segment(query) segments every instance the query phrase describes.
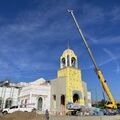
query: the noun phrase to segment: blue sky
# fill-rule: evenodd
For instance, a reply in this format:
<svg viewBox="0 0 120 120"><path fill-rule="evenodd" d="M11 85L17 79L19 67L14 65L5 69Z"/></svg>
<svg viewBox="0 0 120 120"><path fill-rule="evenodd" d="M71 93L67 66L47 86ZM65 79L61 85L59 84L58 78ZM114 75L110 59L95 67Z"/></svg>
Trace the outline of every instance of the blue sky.
<svg viewBox="0 0 120 120"><path fill-rule="evenodd" d="M74 9L74 12L79 22L83 32L87 39L98 65L102 71L114 96L117 100L120 99L119 95L120 95L120 57L120 2L117 0L112 1L104 0L99 1L93 0L43 0L23 0L19 1L15 0L0 0L0 80L10 79L10 80L18 82L23 81L32 81L42 77L48 80L56 78L59 67L59 58L64 50L67 48L67 43L69 39L70 43L70 48L74 50L78 57L79 61L79 66L82 72L83 81L84 80L88 83L88 87L94 95L96 88L99 97L102 93L102 88L96 74L95 74L93 65L81 39L70 15L67 11L67 9Z"/></svg>

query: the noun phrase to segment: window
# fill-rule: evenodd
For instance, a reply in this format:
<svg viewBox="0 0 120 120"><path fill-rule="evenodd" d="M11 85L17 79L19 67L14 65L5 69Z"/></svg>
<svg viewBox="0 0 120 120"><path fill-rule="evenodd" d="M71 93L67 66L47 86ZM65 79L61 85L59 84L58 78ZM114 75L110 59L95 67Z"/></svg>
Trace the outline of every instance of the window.
<svg viewBox="0 0 120 120"><path fill-rule="evenodd" d="M73 101L74 103L78 103L79 98L80 99L78 94L76 92L73 96Z"/></svg>
<svg viewBox="0 0 120 120"><path fill-rule="evenodd" d="M0 108L2 108L2 98L0 96Z"/></svg>
<svg viewBox="0 0 120 120"><path fill-rule="evenodd" d="M29 100L25 99L25 107L27 107L27 101Z"/></svg>
<svg viewBox="0 0 120 120"><path fill-rule="evenodd" d="M9 108L11 109L18 108L18 106L13 106L11 107Z"/></svg>
<svg viewBox="0 0 120 120"><path fill-rule="evenodd" d="M62 66L65 67L66 61L65 63L65 58L62 58Z"/></svg>
<svg viewBox="0 0 120 120"><path fill-rule="evenodd" d="M72 67L76 67L76 60L73 56L71 59L71 63Z"/></svg>
<svg viewBox="0 0 120 120"><path fill-rule="evenodd" d="M43 101L42 97L39 97L38 102L38 110L42 111Z"/></svg>
<svg viewBox="0 0 120 120"><path fill-rule="evenodd" d="M24 104L24 100L21 100L21 105L20 106L21 108L24 107L23 102Z"/></svg>
<svg viewBox="0 0 120 120"><path fill-rule="evenodd" d="M6 99L5 106L5 108L10 108L12 105L12 100L13 99L10 98Z"/></svg>
<svg viewBox="0 0 120 120"><path fill-rule="evenodd" d="M52 101L54 111L56 108L56 95L53 95L53 100Z"/></svg>
<svg viewBox="0 0 120 120"><path fill-rule="evenodd" d="M61 104L64 105L65 105L65 95L61 95Z"/></svg>
<svg viewBox="0 0 120 120"><path fill-rule="evenodd" d="M53 95L53 100L56 100L56 95Z"/></svg>

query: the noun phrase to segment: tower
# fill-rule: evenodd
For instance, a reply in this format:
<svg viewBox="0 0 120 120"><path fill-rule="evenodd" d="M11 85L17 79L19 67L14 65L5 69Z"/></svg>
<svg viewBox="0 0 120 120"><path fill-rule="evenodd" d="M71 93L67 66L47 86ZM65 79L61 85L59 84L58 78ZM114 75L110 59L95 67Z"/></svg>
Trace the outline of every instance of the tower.
<svg viewBox="0 0 120 120"><path fill-rule="evenodd" d="M65 50L60 58L60 69L58 71L58 78L60 78L65 77L66 79L65 85L66 91L65 90L66 101L65 99L66 103L66 104L70 102L75 103L82 105L84 105L85 104L84 99L84 92L83 88L84 89L82 84L81 71L78 67L78 61L77 57L74 52L74 51L68 48L68 49Z"/></svg>

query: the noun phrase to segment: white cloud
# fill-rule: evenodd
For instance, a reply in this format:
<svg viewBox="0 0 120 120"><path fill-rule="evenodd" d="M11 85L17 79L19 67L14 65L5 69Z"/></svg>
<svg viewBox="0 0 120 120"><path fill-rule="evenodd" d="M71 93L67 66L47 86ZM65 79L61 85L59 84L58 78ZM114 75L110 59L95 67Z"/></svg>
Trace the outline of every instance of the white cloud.
<svg viewBox="0 0 120 120"><path fill-rule="evenodd" d="M108 9L108 10L101 7L95 6L90 4L87 4L83 5L81 9L80 8L82 14L80 14L79 13L79 17L77 17L78 21L80 24L81 28L83 28L82 26L84 26L84 27L83 32L87 38L92 41L93 44L99 44L97 45L103 44L107 45L108 44L119 44L120 42L120 36L119 34L111 33L112 30L114 30L114 26L115 26L117 30L117 27L114 25L113 27L113 23L118 24L120 19L120 7L113 7L110 9ZM105 27L104 28L105 24L109 25L109 28ZM91 25L91 28L88 26ZM96 24L97 26L97 27L95 26ZM98 32L96 31L97 29L98 31ZM78 16L78 14L76 15L77 16ZM86 32L85 34L84 31ZM112 24L112 28L111 26Z"/></svg>
<svg viewBox="0 0 120 120"><path fill-rule="evenodd" d="M76 36L73 31L74 24L72 20L70 20L69 14L65 14L67 13L67 8L65 12L65 9L63 7L59 6L54 6L54 7L44 11L44 12L39 10L39 8L33 11L25 11L27 12L21 14L16 18L16 22L14 24L10 24L4 25L0 28L0 38L1 50L1 54L5 55L6 58L12 66L13 67L14 66L18 68L18 75L21 70L28 71L31 69L34 70L39 70L37 69L43 70L56 69L52 66L56 66L54 64L49 61L46 62L40 59L39 60L41 61L34 61L36 60L34 59L38 59L37 56L41 56L45 58L43 59L48 59L46 56L46 49L49 44L53 42L53 43L60 42L66 40L66 44L68 39L77 39ZM104 10L103 8L92 6L94 5L87 4L81 7L82 12L79 12L83 14L79 14L77 18L79 18L83 21L79 23L81 23L87 26L87 25L92 24L100 24L104 22L106 18L107 14ZM109 44L120 43L120 36L105 36L99 37L101 36L94 37L88 34L87 37L95 44L99 44L97 45L104 44ZM116 10L113 13L111 9L109 16L111 21L115 21L119 19L117 15L118 18L115 18L115 16L118 12L120 10ZM38 52L31 53L31 49L36 49L34 45L35 41L37 45L36 41L40 41L40 48L39 51L35 50ZM104 65L116 59L111 58L107 59L103 62L99 63L99 67L100 66ZM3 59L0 63L1 63L3 62L3 65L4 68L10 68L6 61L4 64ZM45 47L41 47L44 42L45 43L49 43L42 46L46 46ZM94 67L90 65L90 68L84 68L86 69L90 69ZM120 67L117 67L117 71L119 71ZM54 56L53 54L52 59L55 59ZM108 52L107 50L106 53Z"/></svg>
<svg viewBox="0 0 120 120"><path fill-rule="evenodd" d="M110 36L104 36L95 40L94 38L94 43L97 44L119 44L120 42L120 36L118 35L119 36L114 36L108 35ZM91 39L92 39L92 38L91 37Z"/></svg>
<svg viewBox="0 0 120 120"><path fill-rule="evenodd" d="M119 58L120 60L120 55L118 54L119 55L114 55L111 51L105 48L103 48L103 51L110 57L107 57L107 59L100 61L98 64L99 67L104 66L109 63L112 62L114 62L116 66L116 69L113 71L116 71L118 74L120 71L120 65L118 61ZM85 67L81 70L85 70L94 69L94 65L92 65L88 67ZM105 56L106 56L106 55L105 54Z"/></svg>
<svg viewBox="0 0 120 120"><path fill-rule="evenodd" d="M113 7L113 8L108 14L108 15L110 18L110 20L111 22L116 24L117 23L120 21L120 7L118 6L117 6Z"/></svg>
<svg viewBox="0 0 120 120"><path fill-rule="evenodd" d="M111 60L115 62L116 66L116 70L115 70L118 74L120 71L120 65L118 61L118 58L120 58L120 55L116 55L116 56L109 50L105 48L103 50L109 55Z"/></svg>

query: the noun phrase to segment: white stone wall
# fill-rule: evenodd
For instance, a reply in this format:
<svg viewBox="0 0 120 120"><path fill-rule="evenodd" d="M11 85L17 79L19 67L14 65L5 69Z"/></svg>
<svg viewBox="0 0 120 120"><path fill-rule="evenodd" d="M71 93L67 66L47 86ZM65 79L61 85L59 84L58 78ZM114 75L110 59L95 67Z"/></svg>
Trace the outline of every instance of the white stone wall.
<svg viewBox="0 0 120 120"><path fill-rule="evenodd" d="M0 97L2 100L2 102L3 106L1 107L5 108L5 104L7 99L10 98L12 99L12 106L15 105L19 104L18 103L18 101L19 89L12 87L7 87L3 86L5 87L0 87Z"/></svg>
<svg viewBox="0 0 120 120"><path fill-rule="evenodd" d="M8 98L11 98L12 100L12 106L17 105L22 105L24 107L33 107L37 109L38 109L38 100L41 96L42 100L42 111L45 111L47 108L50 112L51 92L51 85L48 83L43 79L38 79L38 80L28 83L24 83L25 85L20 87L23 87L19 89L11 86L7 87L3 86L4 87L0 87L0 99L1 97L3 101L2 104L3 108L5 108L5 103ZM87 90L86 91L87 93L88 105L91 106L91 92L87 92ZM22 84L18 84L18 86L20 85ZM87 86L85 87L87 88ZM17 84L16 85L17 87Z"/></svg>
<svg viewBox="0 0 120 120"><path fill-rule="evenodd" d="M22 104L22 101L24 105L25 103L25 99L27 99L27 104L26 102L27 107L33 107L37 109L38 109L38 99L41 97L43 101L43 106L42 104L43 108L42 106L42 111L45 111L46 109L50 110L50 87L51 89L50 85L28 85L30 86L23 87L21 91L20 92L19 101L20 99L20 104Z"/></svg>

